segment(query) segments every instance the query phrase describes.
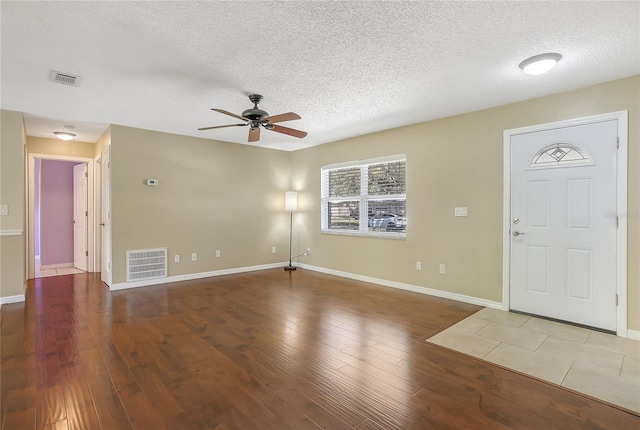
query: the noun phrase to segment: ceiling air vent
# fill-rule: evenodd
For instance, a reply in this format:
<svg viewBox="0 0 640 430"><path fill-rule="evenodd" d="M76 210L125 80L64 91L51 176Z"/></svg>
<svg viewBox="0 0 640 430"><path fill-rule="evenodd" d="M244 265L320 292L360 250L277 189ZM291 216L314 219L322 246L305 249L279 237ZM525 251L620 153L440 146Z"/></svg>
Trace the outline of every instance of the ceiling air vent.
<svg viewBox="0 0 640 430"><path fill-rule="evenodd" d="M50 78L52 82L73 86L78 86L78 84L81 79L80 77L71 74L58 72L56 71L51 71Z"/></svg>

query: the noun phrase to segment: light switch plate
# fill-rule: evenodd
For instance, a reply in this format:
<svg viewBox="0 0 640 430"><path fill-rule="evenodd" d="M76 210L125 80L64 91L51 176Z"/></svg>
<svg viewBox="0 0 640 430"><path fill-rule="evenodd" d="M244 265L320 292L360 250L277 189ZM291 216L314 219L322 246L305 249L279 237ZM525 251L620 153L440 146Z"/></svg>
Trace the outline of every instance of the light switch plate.
<svg viewBox="0 0 640 430"><path fill-rule="evenodd" d="M466 217L468 213L467 207L455 207L454 214L457 217Z"/></svg>
<svg viewBox="0 0 640 430"><path fill-rule="evenodd" d="M8 205L6 204L0 204L0 215L8 215Z"/></svg>

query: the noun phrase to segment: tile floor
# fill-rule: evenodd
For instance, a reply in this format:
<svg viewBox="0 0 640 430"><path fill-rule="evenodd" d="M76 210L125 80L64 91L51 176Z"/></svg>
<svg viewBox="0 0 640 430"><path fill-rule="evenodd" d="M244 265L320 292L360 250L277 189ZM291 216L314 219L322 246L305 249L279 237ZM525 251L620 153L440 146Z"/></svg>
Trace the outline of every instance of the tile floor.
<svg viewBox="0 0 640 430"><path fill-rule="evenodd" d="M640 413L640 341L623 338L587 329L514 313L486 308L426 340L426 341L494 363L568 388L625 408Z"/></svg>
<svg viewBox="0 0 640 430"><path fill-rule="evenodd" d="M74 267L67 267L51 269L41 269L40 259L36 257L35 262L35 277L38 278L48 277L62 275L81 273L85 273L83 271L78 269Z"/></svg>

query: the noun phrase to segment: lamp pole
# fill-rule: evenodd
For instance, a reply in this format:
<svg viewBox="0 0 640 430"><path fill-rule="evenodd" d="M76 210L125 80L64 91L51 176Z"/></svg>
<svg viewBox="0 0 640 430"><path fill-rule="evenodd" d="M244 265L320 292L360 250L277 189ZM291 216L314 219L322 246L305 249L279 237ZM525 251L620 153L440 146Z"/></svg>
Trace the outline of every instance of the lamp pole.
<svg viewBox="0 0 640 430"><path fill-rule="evenodd" d="M290 211L290 235L289 252L290 256L289 261L289 265L284 267L284 269L289 271L298 269L296 267L292 266L292 221L293 211Z"/></svg>
<svg viewBox="0 0 640 430"><path fill-rule="evenodd" d="M297 210L298 202L298 196L296 191L286 191L285 194L285 210L290 212L290 218L289 251L289 264L283 269L289 271L298 269L292 265L292 222L293 212Z"/></svg>

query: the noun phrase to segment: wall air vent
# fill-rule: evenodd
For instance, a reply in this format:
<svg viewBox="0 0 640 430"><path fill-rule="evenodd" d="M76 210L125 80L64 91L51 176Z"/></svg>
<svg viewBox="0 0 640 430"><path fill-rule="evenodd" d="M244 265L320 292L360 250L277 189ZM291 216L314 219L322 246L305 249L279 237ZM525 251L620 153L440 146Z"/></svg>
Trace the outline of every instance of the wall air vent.
<svg viewBox="0 0 640 430"><path fill-rule="evenodd" d="M50 81L58 83L73 86L78 86L79 82L81 79L80 77L67 73L63 73L52 70L50 74Z"/></svg>
<svg viewBox="0 0 640 430"><path fill-rule="evenodd" d="M156 249L134 250L129 250L126 252L127 258L127 282L144 280L167 277L167 248L158 248Z"/></svg>

